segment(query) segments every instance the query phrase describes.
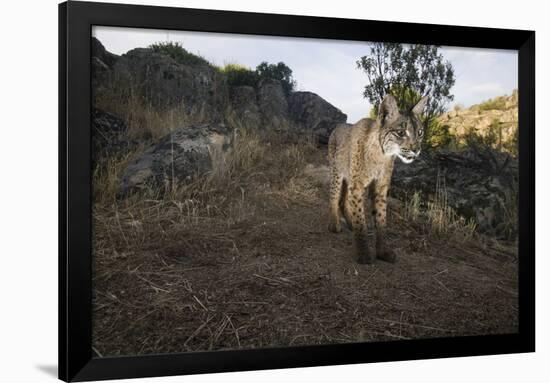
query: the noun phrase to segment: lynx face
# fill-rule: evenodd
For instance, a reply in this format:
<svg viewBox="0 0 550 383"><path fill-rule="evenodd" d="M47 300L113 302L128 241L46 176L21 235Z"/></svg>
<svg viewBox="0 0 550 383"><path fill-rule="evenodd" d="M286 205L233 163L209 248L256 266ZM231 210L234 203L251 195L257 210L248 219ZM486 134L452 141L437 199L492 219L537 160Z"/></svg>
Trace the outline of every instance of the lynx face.
<svg viewBox="0 0 550 383"><path fill-rule="evenodd" d="M411 163L417 158L421 151L421 143L424 136L424 128L419 116L426 104L427 98L425 97L418 102L411 110L404 113L399 112L395 99L391 96L387 96L382 103L380 107L379 116L381 125L380 138L380 143L385 154L390 156L394 155L400 158L403 163Z"/></svg>

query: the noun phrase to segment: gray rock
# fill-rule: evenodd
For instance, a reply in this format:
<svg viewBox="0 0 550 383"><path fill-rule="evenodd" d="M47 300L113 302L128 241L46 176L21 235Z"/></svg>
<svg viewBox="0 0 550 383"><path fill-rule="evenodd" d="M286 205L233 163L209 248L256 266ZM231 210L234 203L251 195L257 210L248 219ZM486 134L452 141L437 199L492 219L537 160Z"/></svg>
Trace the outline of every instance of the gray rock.
<svg viewBox="0 0 550 383"><path fill-rule="evenodd" d="M93 37L91 39L91 66L92 88L93 92L97 92L97 89L103 87L110 81L111 71L119 56L109 52L105 48L99 40Z"/></svg>
<svg viewBox="0 0 550 383"><path fill-rule="evenodd" d="M96 58L103 62L108 68L112 68L115 63L120 56L119 56L107 51L103 45L99 40L92 36L91 41L91 56Z"/></svg>
<svg viewBox="0 0 550 383"><path fill-rule="evenodd" d="M489 149L482 151L468 149L463 151L449 152L422 153L419 159L410 164L404 164L396 160L393 181L392 192L403 198L410 197L415 190L422 193L424 202L430 200L435 193L439 182L439 187L444 190L448 205L464 218L472 218L476 221L478 231L497 236L510 238L517 234L517 227L510 227L510 216L517 200L518 182L518 161L507 154Z"/></svg>
<svg viewBox="0 0 550 383"><path fill-rule="evenodd" d="M286 97L280 82L276 80L264 80L259 84L258 95L258 103L262 117L262 128L268 127L277 131L283 131L288 130L290 125L288 105Z"/></svg>
<svg viewBox="0 0 550 383"><path fill-rule="evenodd" d="M155 52L149 48L136 48L121 56L116 62L112 70L112 89L116 91L122 89L137 95L146 103L151 105L160 110L164 110L180 106L190 115L196 116L198 120L206 122L218 122L222 120L223 114L228 98L228 92L225 79L221 73L209 64L198 60L189 64L183 64L164 54Z"/></svg>
<svg viewBox="0 0 550 383"><path fill-rule="evenodd" d="M338 109L316 94L311 92L302 92L293 92L290 96L288 101L290 117L294 123L295 127L304 134L312 134L321 143L328 143L329 136L336 126L340 123L345 123L348 117Z"/></svg>
<svg viewBox="0 0 550 383"><path fill-rule="evenodd" d="M232 118L237 121L239 124L248 129L260 129L262 122L262 116L257 102L256 91L252 86L237 86L230 89L230 96L233 115Z"/></svg>
<svg viewBox="0 0 550 383"><path fill-rule="evenodd" d="M213 169L213 165L219 162L221 155L230 148L230 133L224 124L205 124L186 126L174 131L146 150L133 161L128 166L122 173L120 189L121 196L139 190L146 190L150 188L156 190L161 190L175 182L186 182L192 179L197 175L203 175Z"/></svg>

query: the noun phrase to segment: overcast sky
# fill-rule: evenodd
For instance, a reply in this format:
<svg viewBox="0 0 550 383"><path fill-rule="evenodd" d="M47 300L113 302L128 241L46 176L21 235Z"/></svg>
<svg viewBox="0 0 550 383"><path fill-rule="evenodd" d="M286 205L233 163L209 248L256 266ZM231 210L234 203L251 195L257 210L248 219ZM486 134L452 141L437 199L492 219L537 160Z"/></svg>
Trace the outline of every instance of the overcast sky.
<svg viewBox="0 0 550 383"><path fill-rule="evenodd" d="M167 41L180 42L187 51L199 54L215 65L223 65L229 63L238 63L254 69L263 60L274 64L282 60L291 68L299 90L311 91L321 96L348 115L348 122L352 123L369 114L370 106L362 94L366 81L366 76L356 66L356 61L362 56L369 53L369 46L367 42L278 37L257 36L196 32L168 31L111 27L94 27L92 34L100 40L108 51L119 55L137 47L146 47L154 42ZM456 82L451 91L456 98L449 107L457 103L467 107L493 97L511 93L517 86L517 51L451 47L442 47L441 51L445 58L451 62L455 70Z"/></svg>

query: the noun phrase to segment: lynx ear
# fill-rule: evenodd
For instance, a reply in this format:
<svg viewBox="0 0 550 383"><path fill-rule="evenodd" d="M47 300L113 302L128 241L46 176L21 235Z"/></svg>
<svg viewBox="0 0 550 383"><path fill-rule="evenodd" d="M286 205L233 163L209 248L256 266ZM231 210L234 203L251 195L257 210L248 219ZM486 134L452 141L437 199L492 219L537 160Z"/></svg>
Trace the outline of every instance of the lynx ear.
<svg viewBox="0 0 550 383"><path fill-rule="evenodd" d="M425 96L412 108L412 112L417 115L420 115L424 110L427 104L428 98L428 96Z"/></svg>
<svg viewBox="0 0 550 383"><path fill-rule="evenodd" d="M397 103L394 97L390 93L384 97L384 98L380 105L379 110L379 115L382 122L393 120L399 116L399 111Z"/></svg>

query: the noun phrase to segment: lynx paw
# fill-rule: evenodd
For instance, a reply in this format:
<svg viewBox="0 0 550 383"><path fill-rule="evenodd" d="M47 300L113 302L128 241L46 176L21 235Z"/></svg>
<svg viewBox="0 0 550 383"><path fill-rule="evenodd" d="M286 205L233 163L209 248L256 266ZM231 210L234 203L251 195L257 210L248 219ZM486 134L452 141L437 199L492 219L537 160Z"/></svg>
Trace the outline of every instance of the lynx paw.
<svg viewBox="0 0 550 383"><path fill-rule="evenodd" d="M360 264L373 264L375 260L375 257L370 254L367 254L363 253L359 255L357 261Z"/></svg>
<svg viewBox="0 0 550 383"><path fill-rule="evenodd" d="M370 264L374 263L376 258L375 256L365 244L364 246L358 247L357 250L357 262L360 264Z"/></svg>
<svg viewBox="0 0 550 383"><path fill-rule="evenodd" d="M342 231L342 227L340 222L338 221L334 222L334 221L329 223L328 228L329 231L335 233L339 233Z"/></svg>
<svg viewBox="0 0 550 383"><path fill-rule="evenodd" d="M377 258L383 261L389 262L390 263L394 263L397 261L397 257L394 251L389 250L387 249L383 249L385 250L381 250L377 251Z"/></svg>

